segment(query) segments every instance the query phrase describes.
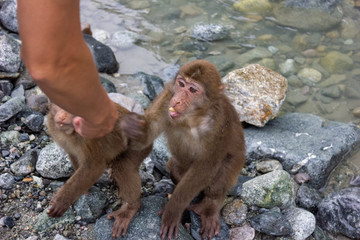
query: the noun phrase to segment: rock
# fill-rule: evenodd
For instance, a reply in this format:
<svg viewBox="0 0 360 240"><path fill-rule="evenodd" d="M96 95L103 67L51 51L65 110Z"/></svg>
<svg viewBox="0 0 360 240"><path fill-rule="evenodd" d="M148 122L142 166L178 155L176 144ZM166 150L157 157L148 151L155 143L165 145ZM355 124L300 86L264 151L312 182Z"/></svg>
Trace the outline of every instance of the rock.
<svg viewBox="0 0 360 240"><path fill-rule="evenodd" d="M21 76L16 79L16 83L15 86L23 85L24 89L27 90L36 86L36 84L30 75L27 69L24 70L26 71L21 72Z"/></svg>
<svg viewBox="0 0 360 240"><path fill-rule="evenodd" d="M262 47L257 47L255 48L250 50L242 54L238 57L238 65L243 66L255 61L258 60L266 58L270 58L272 57L272 53L267 49Z"/></svg>
<svg viewBox="0 0 360 240"><path fill-rule="evenodd" d="M119 104L129 110L129 111L137 113L142 115L144 114L144 110L140 104L136 102L132 99L121 94L117 93L109 93L108 95L112 101Z"/></svg>
<svg viewBox="0 0 360 240"><path fill-rule="evenodd" d="M270 210L256 216L250 218L249 221L252 227L259 232L274 236L284 236L288 235L292 233L292 228L289 222L285 217L284 215L279 212Z"/></svg>
<svg viewBox="0 0 360 240"><path fill-rule="evenodd" d="M313 86L318 83L322 80L322 76L321 72L317 71L316 69L310 68L304 68L300 70L297 75L302 82L307 85Z"/></svg>
<svg viewBox="0 0 360 240"><path fill-rule="evenodd" d="M8 228L13 228L15 226L15 222L13 218L8 216L4 216L6 217L2 217L0 220L0 226L4 226Z"/></svg>
<svg viewBox="0 0 360 240"><path fill-rule="evenodd" d="M48 232L52 229L56 228L56 226L60 225L64 225L75 222L75 214L74 216L73 211L70 207L61 217L57 218L53 218L48 216L47 213L49 211L50 207L41 212L37 217L37 220L34 226L34 230L41 233Z"/></svg>
<svg viewBox="0 0 360 240"><path fill-rule="evenodd" d="M105 41L106 40L110 38L110 34L106 30L100 29L92 29L92 37L96 39L98 41L104 43Z"/></svg>
<svg viewBox="0 0 360 240"><path fill-rule="evenodd" d="M142 206L134 217L130 224L127 232L125 237L121 237L116 239L131 240L136 240L141 239L152 240L159 239L159 232L161 225L161 219L158 214L158 213L163 207L166 202L165 198L163 198L156 196L150 196L142 199ZM111 234L114 220L107 220L107 215L105 215L97 220L95 224L94 231L95 239L100 240L112 240ZM188 232L184 228L180 223L179 228L179 240L190 240L192 239Z"/></svg>
<svg viewBox="0 0 360 240"><path fill-rule="evenodd" d="M106 205L107 199L105 193L101 191L98 187L93 186L89 190L87 195L83 194L74 204L74 208L77 214L77 216L80 216L82 221L84 221L88 223L91 222L95 222L97 218L101 216Z"/></svg>
<svg viewBox="0 0 360 240"><path fill-rule="evenodd" d="M117 91L115 86L113 82L112 82L108 79L105 77L108 76L104 74L100 74L99 77L100 77L100 81L102 85L105 89L107 93L116 93Z"/></svg>
<svg viewBox="0 0 360 240"><path fill-rule="evenodd" d="M293 231L292 237L296 240L304 240L308 238L314 231L316 226L316 221L315 216L311 213L303 209L295 207L290 207L283 212L285 216L288 220L294 232Z"/></svg>
<svg viewBox="0 0 360 240"><path fill-rule="evenodd" d="M348 97L348 98L355 99L360 99L360 83L357 79L353 79L346 82L346 86L345 88L344 95Z"/></svg>
<svg viewBox="0 0 360 240"><path fill-rule="evenodd" d="M294 176L294 181L295 179L296 183L300 184L310 181L310 176L308 174L304 173L298 173Z"/></svg>
<svg viewBox="0 0 360 240"><path fill-rule="evenodd" d="M19 72L20 66L21 66L20 51L20 45L17 41L5 34L1 35L0 33L0 72L6 72L15 73ZM0 14L1 17L3 15L1 14Z"/></svg>
<svg viewBox="0 0 360 240"><path fill-rule="evenodd" d="M195 24L191 31L191 37L192 37L198 40L207 41L214 41L221 40L225 39L229 37L230 33L226 27L220 24Z"/></svg>
<svg viewBox="0 0 360 240"><path fill-rule="evenodd" d="M18 32L17 10L17 1L15 0L6 0L4 4L0 9L0 20L3 26L7 29L13 32Z"/></svg>
<svg viewBox="0 0 360 240"><path fill-rule="evenodd" d="M167 147L167 140L164 135L160 135L154 142L153 145L153 149L151 153L150 152L150 157L154 163L156 168L165 176L169 176L169 174L166 169L166 164L168 160L169 160L171 155Z"/></svg>
<svg viewBox="0 0 360 240"><path fill-rule="evenodd" d="M232 228L230 230L230 240L253 240L255 236L255 231L253 228L246 224L244 224L244 225L240 227Z"/></svg>
<svg viewBox="0 0 360 240"><path fill-rule="evenodd" d="M357 107L353 109L352 113L355 117L360 118L360 107Z"/></svg>
<svg viewBox="0 0 360 240"><path fill-rule="evenodd" d="M342 91L340 87L341 86L336 85L334 86L332 86L322 89L321 92L322 95L328 97L333 98L333 99L341 97L342 93Z"/></svg>
<svg viewBox="0 0 360 240"><path fill-rule="evenodd" d="M206 58L206 60L207 60L216 66L221 76L225 76L229 70L233 68L235 65L235 63L234 62L230 60L226 57L220 55L218 56L211 56Z"/></svg>
<svg viewBox="0 0 360 240"><path fill-rule="evenodd" d="M135 33L130 31L118 31L113 34L111 39L111 43L115 46L120 49L128 49L134 46L135 46L135 44L138 40L139 36Z"/></svg>
<svg viewBox="0 0 360 240"><path fill-rule="evenodd" d="M263 161L257 162L255 166L256 170L262 173L266 173L271 172L275 170L282 170L283 168L280 162L276 160L268 159Z"/></svg>
<svg viewBox="0 0 360 240"><path fill-rule="evenodd" d="M177 73L180 68L180 66L178 65L172 65L165 67L162 72L162 79L165 81L163 82L167 82L175 78Z"/></svg>
<svg viewBox="0 0 360 240"><path fill-rule="evenodd" d="M150 7L150 4L148 0L134 0L136 1L131 1L129 4L130 8L137 10L138 10Z"/></svg>
<svg viewBox="0 0 360 240"><path fill-rule="evenodd" d="M275 170L275 171L256 177L244 183L241 195L242 200L248 205L253 206L253 205L265 208L282 207L290 206L289 205L294 202L295 198L294 185L290 176L286 171L282 170Z"/></svg>
<svg viewBox="0 0 360 240"><path fill-rule="evenodd" d="M210 45L209 42L198 40L188 39L184 39L184 41L182 41L181 48L183 50L187 52L191 52L200 51L204 52L208 49Z"/></svg>
<svg viewBox="0 0 360 240"><path fill-rule="evenodd" d="M19 143L20 141L20 133L18 131L10 130L12 131L8 131L2 132L0 134L0 143L6 145L15 145Z"/></svg>
<svg viewBox="0 0 360 240"><path fill-rule="evenodd" d="M8 173L4 173L0 175L0 188L5 189L12 189L13 185L15 182L15 177Z"/></svg>
<svg viewBox="0 0 360 240"><path fill-rule="evenodd" d="M152 193L153 195L160 196L165 198L174 191L175 187L175 185L172 181L171 179L164 178L159 181L154 183L154 187Z"/></svg>
<svg viewBox="0 0 360 240"><path fill-rule="evenodd" d="M69 239L59 234L56 234L54 238L52 239L55 240L69 240Z"/></svg>
<svg viewBox="0 0 360 240"><path fill-rule="evenodd" d="M49 105L49 100L47 96L43 94L39 95L30 95L30 96L26 98L26 103L28 107L37 112L39 112L44 115L47 113Z"/></svg>
<svg viewBox="0 0 360 240"><path fill-rule="evenodd" d="M11 171L17 176L25 176L28 174L29 174L35 170L35 167L38 156L38 150L29 150L31 151L27 151L23 156L22 154L21 158L16 161L12 164L10 166Z"/></svg>
<svg viewBox="0 0 360 240"><path fill-rule="evenodd" d="M119 70L119 65L113 52L110 47L107 46L98 41L89 35L85 34L83 34L85 40L94 57L94 58L98 71L110 74L115 73Z"/></svg>
<svg viewBox="0 0 360 240"><path fill-rule="evenodd" d="M294 113L290 113L273 120L268 123L265 127L260 129L252 126L245 129L245 137L247 152L247 162L256 161L262 158L271 158L279 160L282 164L285 170L294 174L300 171L309 175L311 179L308 185L317 189L324 185L330 173L339 162L344 159L356 149L360 144L360 129L355 126L356 125L324 120L320 117L310 114Z"/></svg>
<svg viewBox="0 0 360 240"><path fill-rule="evenodd" d="M242 196L241 195L242 190L243 186L244 183L254 178L246 176L239 175L238 178L236 185L233 187L228 191L228 195L238 197Z"/></svg>
<svg viewBox="0 0 360 240"><path fill-rule="evenodd" d="M38 132L43 128L44 116L42 114L38 113L33 113L35 114L31 114L25 118L24 122L27 127L32 131L34 132Z"/></svg>
<svg viewBox="0 0 360 240"><path fill-rule="evenodd" d="M156 76L147 74L142 72L140 72L133 75L133 80L136 81L140 81L140 85L146 86L145 87L145 89L143 91L146 96L151 100L152 100L162 91L164 87L164 83L162 79Z"/></svg>
<svg viewBox="0 0 360 240"><path fill-rule="evenodd" d="M287 102L292 105L296 107L306 102L309 98L309 96L304 94L302 90L300 89L296 89L292 91L290 91L287 95L286 102Z"/></svg>
<svg viewBox="0 0 360 240"><path fill-rule="evenodd" d="M285 98L288 85L287 80L279 74L270 69L265 68L257 64L253 64L244 68L232 71L223 78L223 81L226 85L226 93L235 107L239 115L241 121L244 121L250 124L261 127L265 125L270 120L277 116L279 110Z"/></svg>
<svg viewBox="0 0 360 240"><path fill-rule="evenodd" d="M24 94L25 92L23 85L19 85L14 89L13 89L10 96L13 98L17 97L21 98L26 96Z"/></svg>
<svg viewBox="0 0 360 240"><path fill-rule="evenodd" d="M331 73L341 73L347 70L350 70L353 66L353 61L349 56L337 51L331 51L322 58L320 62L323 67L328 71Z"/></svg>
<svg viewBox="0 0 360 240"><path fill-rule="evenodd" d="M14 116L22 110L24 109L25 103L25 98L23 97L14 97L16 98L12 98L0 106L0 122L3 122L9 119Z"/></svg>
<svg viewBox="0 0 360 240"><path fill-rule="evenodd" d="M248 210L247 205L246 205L239 199L234 199L234 200L224 206L222 210L222 215L226 223L227 224L233 227L235 226L237 227L242 226L246 219L246 215Z"/></svg>
<svg viewBox="0 0 360 240"><path fill-rule="evenodd" d="M12 91L14 87L12 83L8 80L0 80L0 90L5 94L3 95L10 96Z"/></svg>
<svg viewBox="0 0 360 240"><path fill-rule="evenodd" d="M307 211L315 212L317 211L317 207L321 201L322 199L320 192L315 189L309 187L305 184L304 184L300 186L297 192L296 201L297 205L302 208L309 210Z"/></svg>
<svg viewBox="0 0 360 240"><path fill-rule="evenodd" d="M266 15L266 14L270 9L271 11L272 6L269 0L238 0L238 1L234 3L233 8L234 6L235 10L243 12L247 14L254 14L254 13L262 15Z"/></svg>
<svg viewBox="0 0 360 240"><path fill-rule="evenodd" d="M334 85L340 84L346 80L347 80L347 76L344 74L332 74L331 76L317 85L318 87L323 88Z"/></svg>
<svg viewBox="0 0 360 240"><path fill-rule="evenodd" d="M360 239L360 226L359 228L360 220L360 188L356 187L341 189L339 192L335 192L329 195L320 203L318 207L317 220L319 225L324 229L334 234L342 234L348 237L356 239Z"/></svg>
<svg viewBox="0 0 360 240"><path fill-rule="evenodd" d="M295 64L295 60L291 59L288 59L282 63L279 64L279 69L280 73L287 77L288 76L293 75L296 71L297 73L297 69Z"/></svg>
<svg viewBox="0 0 360 240"><path fill-rule="evenodd" d="M199 233L201 227L201 223L200 216L199 216L192 211L190 211L191 225L191 234L194 240L202 240L201 236ZM224 220L220 217L220 231L218 235L210 239L214 240L218 240L229 239L230 237L229 227L226 224Z"/></svg>
<svg viewBox="0 0 360 240"><path fill-rule="evenodd" d="M288 0L274 6L273 13L275 18L280 25L283 25L296 28L307 31L324 31L333 28L341 23L343 15L342 8L338 6L339 0L331 1L325 1L333 4L324 4L324 1L320 0L310 0L300 1Z"/></svg>
<svg viewBox="0 0 360 240"><path fill-rule="evenodd" d="M36 169L39 174L43 177L52 179L56 179L60 178L69 177L72 175L73 171L72 165L66 152L55 143L51 143L45 147L41 150L36 165Z"/></svg>

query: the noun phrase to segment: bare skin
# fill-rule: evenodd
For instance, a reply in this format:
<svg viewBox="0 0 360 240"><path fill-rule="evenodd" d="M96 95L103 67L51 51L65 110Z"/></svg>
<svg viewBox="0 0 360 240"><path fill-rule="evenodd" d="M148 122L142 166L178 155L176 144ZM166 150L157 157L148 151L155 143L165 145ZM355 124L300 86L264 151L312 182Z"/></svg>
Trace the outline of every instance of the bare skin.
<svg viewBox="0 0 360 240"><path fill-rule="evenodd" d="M160 213L162 218L162 225L160 231L161 239L171 239L178 236L178 227L183 211L187 208L194 211L200 215L202 224L200 232L202 239L210 238L219 233L220 229L220 213L227 190L236 183L239 174L245 162L245 145L242 125L234 108L228 99L222 92L221 78L215 67L209 62L202 60L198 60L184 65L179 71L175 79L167 84L163 92L158 96L147 110L145 116L146 123L144 127L146 134L138 141L145 146L153 141L160 133L165 132L168 142L168 146L172 156L167 165L170 175L176 186L171 198ZM190 205L191 200L197 196L201 191L204 191L204 197L201 202L195 205ZM136 124L136 119L142 119L138 116L128 115L123 119L131 124Z"/></svg>

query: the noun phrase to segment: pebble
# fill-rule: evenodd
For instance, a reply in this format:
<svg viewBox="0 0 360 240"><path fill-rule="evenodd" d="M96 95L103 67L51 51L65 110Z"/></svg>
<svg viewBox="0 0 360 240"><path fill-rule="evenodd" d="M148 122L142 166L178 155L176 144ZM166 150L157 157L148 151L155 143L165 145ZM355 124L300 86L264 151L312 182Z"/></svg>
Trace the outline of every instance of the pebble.
<svg viewBox="0 0 360 240"><path fill-rule="evenodd" d="M310 176L306 173L298 173L294 176L294 180L299 184L300 184L310 181Z"/></svg>
<svg viewBox="0 0 360 240"><path fill-rule="evenodd" d="M357 108L353 109L352 113L355 117L360 118L360 107L355 107Z"/></svg>

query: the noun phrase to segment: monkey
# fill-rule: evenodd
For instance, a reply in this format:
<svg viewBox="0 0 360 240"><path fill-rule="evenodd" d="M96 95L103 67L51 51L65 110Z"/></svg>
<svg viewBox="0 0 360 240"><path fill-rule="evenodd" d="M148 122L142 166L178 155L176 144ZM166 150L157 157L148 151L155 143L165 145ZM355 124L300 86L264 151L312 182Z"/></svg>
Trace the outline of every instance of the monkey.
<svg viewBox="0 0 360 240"><path fill-rule="evenodd" d="M141 128L141 121L146 121L142 128L145 134L140 137L138 142L144 146L151 143L160 133L164 132L168 142L168 146L171 156L167 164L167 168L173 181L176 185L175 189L168 202L160 212L162 223L160 230L161 239L171 239L178 236L178 225L181 220L182 213L187 209L191 210L201 216L201 227L200 232L202 239L211 238L220 232L220 212L228 189L235 184L245 162L245 144L242 124L235 109L223 91L224 86L221 82L221 78L215 66L206 60L196 60L186 64L181 67L173 80L166 84L165 88L154 100L145 113L144 117L132 115L127 115L124 121ZM189 204L202 191L204 196L200 203Z"/></svg>
<svg viewBox="0 0 360 240"><path fill-rule="evenodd" d="M150 152L152 148L151 145L140 150L132 149L131 144L132 139L141 134L138 129L133 126L125 125L121 118L130 112L119 104L116 105L119 117L112 132L100 138L92 139L87 139L79 135L74 129L72 122L73 115L51 102L50 107L47 117L47 131L56 143L66 151L74 169L74 173L53 197L50 203L51 206L47 213L50 217L59 217L83 194L97 181L107 167L111 167L112 177L118 185L118 196L123 200L123 204L118 210L111 213L106 218L115 220L112 232L112 237L115 238L125 235L131 220L141 205L140 199L141 195L141 182L138 170L142 161Z"/></svg>

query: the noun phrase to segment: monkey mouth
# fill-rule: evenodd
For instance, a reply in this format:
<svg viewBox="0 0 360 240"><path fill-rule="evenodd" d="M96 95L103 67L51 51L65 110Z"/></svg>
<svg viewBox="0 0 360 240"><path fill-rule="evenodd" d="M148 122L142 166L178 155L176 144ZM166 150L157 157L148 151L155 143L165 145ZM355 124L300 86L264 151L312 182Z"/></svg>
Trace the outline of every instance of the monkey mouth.
<svg viewBox="0 0 360 240"><path fill-rule="evenodd" d="M175 118L179 116L180 114L180 113L176 111L173 107L170 107L169 109L169 113L170 117L174 119Z"/></svg>

